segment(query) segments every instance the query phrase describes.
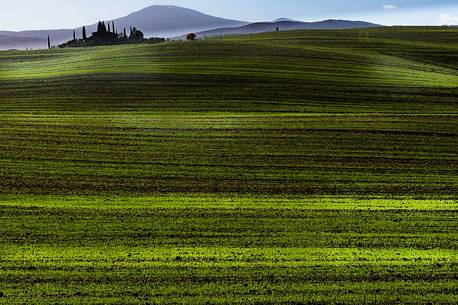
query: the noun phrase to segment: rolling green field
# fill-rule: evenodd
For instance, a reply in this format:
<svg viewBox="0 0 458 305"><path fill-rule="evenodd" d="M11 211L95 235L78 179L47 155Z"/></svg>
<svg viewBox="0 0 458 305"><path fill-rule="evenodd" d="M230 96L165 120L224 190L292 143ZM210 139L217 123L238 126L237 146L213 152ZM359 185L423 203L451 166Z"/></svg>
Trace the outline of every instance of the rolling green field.
<svg viewBox="0 0 458 305"><path fill-rule="evenodd" d="M161 303L230 304L457 304L458 296L458 28L408 28L337 31L294 31L210 39L204 41L55 50L0 52L0 304L152 304Z"/></svg>

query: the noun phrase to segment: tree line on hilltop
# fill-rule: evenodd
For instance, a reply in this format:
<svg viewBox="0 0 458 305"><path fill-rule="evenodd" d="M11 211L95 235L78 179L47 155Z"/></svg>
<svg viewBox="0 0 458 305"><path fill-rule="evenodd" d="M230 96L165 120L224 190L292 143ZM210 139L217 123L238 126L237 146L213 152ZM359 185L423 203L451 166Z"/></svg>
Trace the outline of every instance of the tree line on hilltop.
<svg viewBox="0 0 458 305"><path fill-rule="evenodd" d="M166 38L159 38L157 37L146 39L143 33L135 27L129 27L129 35L126 28L119 32L115 25L114 21L111 22L99 21L97 27L97 31L92 33L90 37L87 36L86 26L83 26L81 32L81 38L78 38L75 30L73 30L73 39L58 46L59 48L92 46L107 45L132 44L139 43L157 43L164 42ZM48 48L52 48L50 35L48 37Z"/></svg>

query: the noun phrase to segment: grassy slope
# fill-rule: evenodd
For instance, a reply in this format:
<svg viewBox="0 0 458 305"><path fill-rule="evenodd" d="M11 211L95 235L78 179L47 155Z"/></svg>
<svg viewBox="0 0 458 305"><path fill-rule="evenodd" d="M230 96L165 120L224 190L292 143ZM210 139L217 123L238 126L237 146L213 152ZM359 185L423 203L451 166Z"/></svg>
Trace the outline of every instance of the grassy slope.
<svg viewBox="0 0 458 305"><path fill-rule="evenodd" d="M0 52L0 199L0 304L40 302L142 304L168 301L197 302L298 302L303 301L365 303L457 303L456 211L457 167L458 30L443 28L399 28L350 31L295 31L218 39L193 43L169 43L158 45L24 52Z"/></svg>

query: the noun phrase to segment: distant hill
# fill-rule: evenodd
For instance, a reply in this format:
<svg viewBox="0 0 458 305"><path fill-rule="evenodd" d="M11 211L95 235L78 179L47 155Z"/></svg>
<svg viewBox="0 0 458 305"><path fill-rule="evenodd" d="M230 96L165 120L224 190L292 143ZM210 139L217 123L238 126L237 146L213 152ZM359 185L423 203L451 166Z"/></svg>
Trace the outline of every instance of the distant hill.
<svg viewBox="0 0 458 305"><path fill-rule="evenodd" d="M277 27L280 31L287 30L314 29L344 29L367 28L381 27L381 25L360 21L338 20L324 20L326 21L312 22L288 21L262 22L254 23L238 27L221 28L197 33L198 38L205 37L229 35L240 35L261 33L265 32L276 31Z"/></svg>
<svg viewBox="0 0 458 305"><path fill-rule="evenodd" d="M0 35L0 49L7 50L7 49L11 49L22 48L20 49L31 48L37 46L46 47L47 43L47 39L43 39L31 37L20 37L12 36Z"/></svg>
<svg viewBox="0 0 458 305"><path fill-rule="evenodd" d="M287 21L292 22L297 22L297 20L289 19L291 18L287 18L281 17L283 18L279 18L271 22L283 22Z"/></svg>
<svg viewBox="0 0 458 305"><path fill-rule="evenodd" d="M116 28L122 31L124 27L128 30L130 26L134 26L144 32L147 37L155 36L168 37L176 36L191 32L199 32L217 28L228 27L235 27L248 24L247 22L225 19L208 15L194 10L175 6L170 6L154 5L120 18L109 21L114 21ZM0 31L0 49L15 48L19 48L24 49L25 47L42 48L46 46L42 40L47 40L47 36L51 35L52 44L55 45L65 42L72 38L73 29L60 29L58 30L36 30L16 32L6 31ZM86 26L88 33L96 32L97 23ZM13 43L6 44L8 40L4 36L22 38ZM81 37L81 27L76 29L77 35Z"/></svg>
<svg viewBox="0 0 458 305"><path fill-rule="evenodd" d="M148 36L158 36L171 37L182 34L192 32L198 32L223 27L234 27L248 24L247 22L225 19L204 14L200 12L190 9L174 6L166 6L154 5L114 21L120 28L127 27L134 25L141 30Z"/></svg>

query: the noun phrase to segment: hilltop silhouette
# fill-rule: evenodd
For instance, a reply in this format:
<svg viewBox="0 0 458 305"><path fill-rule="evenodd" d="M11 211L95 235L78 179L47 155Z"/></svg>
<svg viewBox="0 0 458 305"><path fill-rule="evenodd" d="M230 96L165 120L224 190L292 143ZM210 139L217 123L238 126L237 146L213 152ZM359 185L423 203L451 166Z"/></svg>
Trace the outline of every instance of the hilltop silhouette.
<svg viewBox="0 0 458 305"><path fill-rule="evenodd" d="M135 27L129 27L129 35L127 35L127 31L124 27L120 33L117 28L114 21L105 23L105 21L99 21L97 27L97 31L93 32L91 36L87 38L87 31L85 25L81 29L81 38L77 38L76 31L73 31L73 39L65 43L59 45L59 48L74 47L96 46L105 45L134 44L132 43L144 43L148 42L152 43L156 43L165 41L165 38L155 38L145 39L143 33Z"/></svg>

